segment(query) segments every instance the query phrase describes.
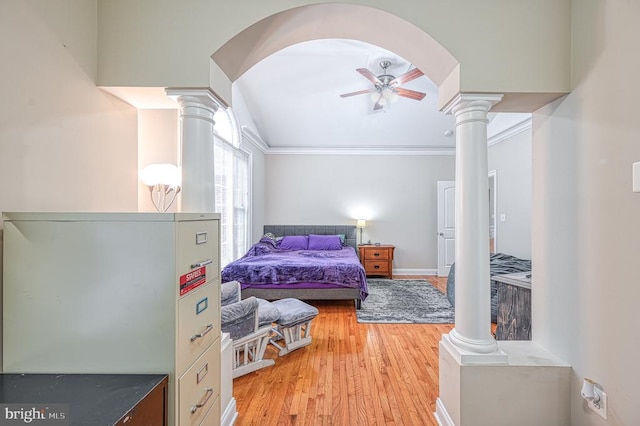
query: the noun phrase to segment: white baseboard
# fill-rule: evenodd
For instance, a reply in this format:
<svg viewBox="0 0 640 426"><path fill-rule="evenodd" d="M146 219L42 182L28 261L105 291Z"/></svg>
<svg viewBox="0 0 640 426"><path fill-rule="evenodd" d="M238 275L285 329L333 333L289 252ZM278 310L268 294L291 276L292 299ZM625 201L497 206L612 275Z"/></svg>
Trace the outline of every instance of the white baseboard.
<svg viewBox="0 0 640 426"><path fill-rule="evenodd" d="M236 410L236 401L234 397L232 397L227 406L224 410L221 416L221 426L233 426L238 417L238 414Z"/></svg>
<svg viewBox="0 0 640 426"><path fill-rule="evenodd" d="M456 426L452 420L440 398L437 398L436 403L436 412L433 414L439 426Z"/></svg>
<svg viewBox="0 0 640 426"><path fill-rule="evenodd" d="M437 275L437 269L400 269L394 268L393 273L393 275Z"/></svg>

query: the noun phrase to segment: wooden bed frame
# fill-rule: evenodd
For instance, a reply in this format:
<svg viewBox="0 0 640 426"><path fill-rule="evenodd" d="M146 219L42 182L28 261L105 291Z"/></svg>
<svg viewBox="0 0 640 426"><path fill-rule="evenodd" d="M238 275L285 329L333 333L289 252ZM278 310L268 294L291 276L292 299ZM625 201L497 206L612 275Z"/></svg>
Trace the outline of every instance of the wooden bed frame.
<svg viewBox="0 0 640 426"><path fill-rule="evenodd" d="M242 298L253 296L268 300L275 300L285 298L294 298L302 300L354 300L358 310L361 306L360 293L360 288L346 288L339 288L309 289L307 288L293 289L289 288L283 289L271 289L247 288L242 290ZM345 234L346 238L345 243L355 249L357 254L357 235L355 226L341 225L264 225L264 233L272 233L277 237L299 235L307 235L311 234L322 235L330 235Z"/></svg>

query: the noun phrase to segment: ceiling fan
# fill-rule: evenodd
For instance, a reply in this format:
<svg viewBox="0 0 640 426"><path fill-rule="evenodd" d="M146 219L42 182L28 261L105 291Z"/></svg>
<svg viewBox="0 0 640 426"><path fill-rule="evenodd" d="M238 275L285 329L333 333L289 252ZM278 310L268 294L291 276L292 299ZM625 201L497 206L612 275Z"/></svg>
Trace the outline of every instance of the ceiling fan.
<svg viewBox="0 0 640 426"><path fill-rule="evenodd" d="M372 99L376 102L373 109L378 110L390 102L394 102L400 96L416 100L422 100L426 95L426 93L420 92L399 87L401 85L424 75L419 69L415 68L397 77L392 75L387 72L387 68L391 67L391 61L384 60L379 63L384 73L378 76L374 75L369 69L363 68L355 69L357 71L374 84L373 88L339 95L344 98L362 94L372 93Z"/></svg>

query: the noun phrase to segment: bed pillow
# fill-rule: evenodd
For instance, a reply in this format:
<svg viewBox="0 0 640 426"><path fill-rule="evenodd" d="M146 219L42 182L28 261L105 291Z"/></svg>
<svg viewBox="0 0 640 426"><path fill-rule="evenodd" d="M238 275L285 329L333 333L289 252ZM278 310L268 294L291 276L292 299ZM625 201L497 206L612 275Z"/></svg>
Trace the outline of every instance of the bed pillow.
<svg viewBox="0 0 640 426"><path fill-rule="evenodd" d="M342 244L339 235L316 235L310 234L308 242L308 250L342 250Z"/></svg>
<svg viewBox="0 0 640 426"><path fill-rule="evenodd" d="M308 247L308 236L286 236L282 238L279 244L279 248L289 250L306 250Z"/></svg>
<svg viewBox="0 0 640 426"><path fill-rule="evenodd" d="M267 243L273 246L273 247L277 247L277 243L278 243L277 239L274 234L270 233L266 233L261 237L260 242L263 243Z"/></svg>

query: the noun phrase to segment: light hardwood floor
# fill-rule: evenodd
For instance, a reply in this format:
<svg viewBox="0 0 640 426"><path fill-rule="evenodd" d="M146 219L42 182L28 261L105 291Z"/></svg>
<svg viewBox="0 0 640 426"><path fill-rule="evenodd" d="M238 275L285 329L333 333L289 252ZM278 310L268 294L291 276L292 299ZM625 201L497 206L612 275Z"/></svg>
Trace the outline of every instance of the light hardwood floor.
<svg viewBox="0 0 640 426"><path fill-rule="evenodd" d="M235 379L233 392L236 399L239 416L236 425L346 425L436 425L433 414L438 393L438 345L441 335L450 331L454 325L414 324L361 324L357 322L353 301L320 301L311 303L321 311L312 324L313 345L297 350L281 358L271 344L265 357L276 359L275 365ZM397 276L393 278L426 278L443 291L446 287L446 278Z"/></svg>

